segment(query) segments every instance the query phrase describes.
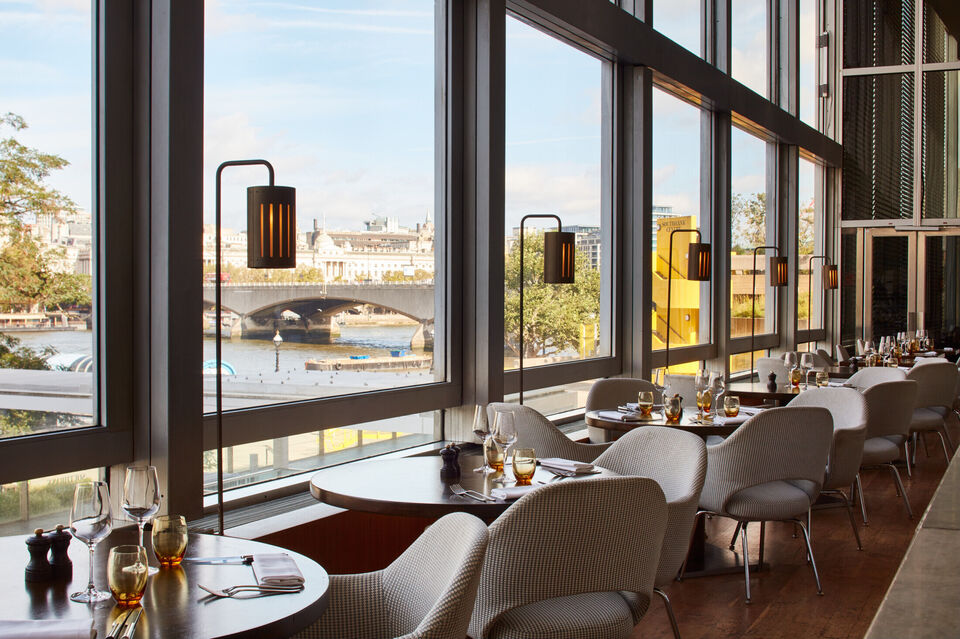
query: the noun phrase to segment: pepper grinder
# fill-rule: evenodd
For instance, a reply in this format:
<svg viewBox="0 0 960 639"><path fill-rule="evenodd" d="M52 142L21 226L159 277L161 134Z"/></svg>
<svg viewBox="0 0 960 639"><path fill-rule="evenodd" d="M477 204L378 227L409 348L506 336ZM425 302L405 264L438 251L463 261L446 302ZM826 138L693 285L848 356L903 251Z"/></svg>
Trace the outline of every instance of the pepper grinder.
<svg viewBox="0 0 960 639"><path fill-rule="evenodd" d="M459 448L451 444L447 444L439 453L443 461L443 465L440 471L441 480L448 481L456 481L460 479L460 466L458 460L459 452Z"/></svg>
<svg viewBox="0 0 960 639"><path fill-rule="evenodd" d="M772 393L777 391L777 386L778 388L776 377L776 372L771 372L768 376L767 390Z"/></svg>
<svg viewBox="0 0 960 639"><path fill-rule="evenodd" d="M39 528L34 531L34 535L26 539L30 560L25 569L25 581L30 582L42 582L49 581L52 577L53 573L52 568L47 558L51 545L51 541L43 535L43 530Z"/></svg>
<svg viewBox="0 0 960 639"><path fill-rule="evenodd" d="M58 524L54 532L49 533L47 536L51 543L52 549L50 562L52 569L54 579L72 579L72 562L69 556L68 551L72 536L69 532L64 529L64 525Z"/></svg>

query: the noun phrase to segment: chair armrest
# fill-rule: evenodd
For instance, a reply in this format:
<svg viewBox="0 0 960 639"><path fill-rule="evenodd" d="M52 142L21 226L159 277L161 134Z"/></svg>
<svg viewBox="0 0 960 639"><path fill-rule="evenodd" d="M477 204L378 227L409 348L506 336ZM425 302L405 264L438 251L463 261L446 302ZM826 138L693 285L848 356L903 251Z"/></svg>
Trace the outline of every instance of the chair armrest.
<svg viewBox="0 0 960 639"><path fill-rule="evenodd" d="M368 573L344 575L330 575L329 603L325 612L313 625L297 635L293 639L341 639L346 636L388 636L389 632L388 620L382 598L382 570Z"/></svg>

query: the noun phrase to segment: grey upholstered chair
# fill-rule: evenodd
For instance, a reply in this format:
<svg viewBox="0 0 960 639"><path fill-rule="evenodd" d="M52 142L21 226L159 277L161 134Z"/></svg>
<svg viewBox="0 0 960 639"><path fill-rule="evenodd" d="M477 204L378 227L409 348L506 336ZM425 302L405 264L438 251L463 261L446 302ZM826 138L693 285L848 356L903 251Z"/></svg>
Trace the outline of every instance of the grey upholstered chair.
<svg viewBox="0 0 960 639"><path fill-rule="evenodd" d="M838 343L835 347L835 351L838 362L847 362L851 359L849 353L845 347Z"/></svg>
<svg viewBox="0 0 960 639"><path fill-rule="evenodd" d="M922 439L925 447L927 442L923 438L927 433L934 432L939 436L947 464L951 460L947 445L954 447L945 424L945 418L952 409L956 396L958 369L954 364L946 361L915 365L906 375L906 378L918 382L919 387L910 427L910 432L914 439L913 450L913 462L916 460L917 438Z"/></svg>
<svg viewBox="0 0 960 639"><path fill-rule="evenodd" d="M750 522L791 521L801 528L819 594L822 590L806 525L798 518L806 513L820 492L833 436L832 418L828 410L818 407L788 407L769 409L751 418L721 443L707 448L708 467L698 515L711 514L733 518L740 523L745 577L746 603L751 600L747 527ZM763 546L761 542L759 561L763 560Z"/></svg>
<svg viewBox="0 0 960 639"><path fill-rule="evenodd" d="M679 628L668 597L661 588L674 580L687 555L699 501L706 473L707 461L706 447L702 439L690 433L666 427L649 426L631 430L595 460L595 464L622 475L648 477L658 482L664 492L668 509L667 526L662 545L654 591L663 599L675 637L679 638ZM631 595L626 598L636 612L634 621L638 621L645 610L640 607L641 603Z"/></svg>
<svg viewBox="0 0 960 639"><path fill-rule="evenodd" d="M816 352L827 364L829 366L833 366L837 365L837 361L830 354L828 350L822 348L818 348Z"/></svg>
<svg viewBox="0 0 960 639"><path fill-rule="evenodd" d="M755 359L755 366L757 370L759 381L766 382L771 371L776 374L777 382L781 384L788 383L789 371L782 358L764 357Z"/></svg>
<svg viewBox="0 0 960 639"><path fill-rule="evenodd" d="M894 477L897 494L902 496L908 517L912 519L913 515L909 500L894 462L899 458L901 445L903 447L909 470L909 453L907 442L913 410L918 392L918 382L905 380L882 382L865 388L862 392L867 408L867 432L861 464L861 468L884 466L888 467ZM859 495L864 524L868 523L865 501L859 474L855 483Z"/></svg>
<svg viewBox="0 0 960 639"><path fill-rule="evenodd" d="M635 611L645 612L650 605L663 537L667 524L667 507L663 492L654 479L635 477L606 477L550 483L526 494L489 526L490 537L469 632L474 639L541 639L546 638L627 639L635 626ZM634 610L620 592L634 593L638 603Z"/></svg>
<svg viewBox="0 0 960 639"><path fill-rule="evenodd" d="M340 639L347 637L354 639L462 639L466 635L475 600L488 539L487 527L480 519L465 513L451 513L435 522L387 568L376 572L348 575L330 575L329 605L322 617L310 627L296 635L294 639Z"/></svg>
<svg viewBox="0 0 960 639"><path fill-rule="evenodd" d="M884 367L867 367L859 370L846 380L846 385L862 390L879 383L894 381L901 381L906 379L906 373L898 368Z"/></svg>
<svg viewBox="0 0 960 639"><path fill-rule="evenodd" d="M796 397L788 405L793 407L810 406L819 406L825 408L830 412L833 422L833 439L824 480L821 492L840 496L845 507L855 536L858 549L862 550L862 544L852 510L853 489L848 497L843 489L854 486L862 461L866 431L866 402L861 393L851 388L815 388L806 391Z"/></svg>
<svg viewBox="0 0 960 639"><path fill-rule="evenodd" d="M863 339L859 338L856 341L856 353L859 357L866 353L866 343Z"/></svg>
<svg viewBox="0 0 960 639"><path fill-rule="evenodd" d="M814 364L813 365L814 369L823 369L832 365L830 356L828 354L826 358L819 350L816 352L809 352L813 359ZM799 357L803 355L801 352L798 357L798 363L799 361Z"/></svg>
<svg viewBox="0 0 960 639"><path fill-rule="evenodd" d="M662 395L650 381L636 378L609 378L596 381L591 387L586 399L586 411L609 409L614 409L628 402L636 402L641 391L649 391L654 393L654 401L658 403L662 401ZM609 441L609 431L588 426L588 433L591 442L597 443Z"/></svg>
<svg viewBox="0 0 960 639"><path fill-rule="evenodd" d="M537 458L556 457L590 463L601 453L609 447L611 443L584 444L572 441L545 417L535 410L523 405L508 403L490 403L487 408L490 427L494 427L496 412L503 411L513 412L518 433L517 445L534 448Z"/></svg>

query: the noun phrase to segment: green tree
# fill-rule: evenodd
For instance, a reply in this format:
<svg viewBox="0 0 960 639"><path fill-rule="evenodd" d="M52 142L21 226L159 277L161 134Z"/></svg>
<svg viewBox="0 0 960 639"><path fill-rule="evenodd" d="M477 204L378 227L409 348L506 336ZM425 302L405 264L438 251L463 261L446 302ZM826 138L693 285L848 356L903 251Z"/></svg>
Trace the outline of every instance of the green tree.
<svg viewBox="0 0 960 639"><path fill-rule="evenodd" d="M798 239L800 255L811 255L814 253L815 233L815 203L813 199L800 207L799 214L799 235Z"/></svg>
<svg viewBox="0 0 960 639"><path fill-rule="evenodd" d="M599 313L600 291L600 272L591 268L585 254L577 253L575 280L574 284L546 285L543 281L543 233L527 235L524 240L524 319L520 322L519 303L520 259L519 241L515 243L506 258L505 269L505 313L504 320L506 345L514 354L519 355L520 326L523 325L524 357L545 356L561 352L578 344L582 325L596 323Z"/></svg>
<svg viewBox="0 0 960 639"><path fill-rule="evenodd" d="M766 210L765 193L745 194L738 193L733 195L731 203L732 236L733 252L740 254L747 253L757 246L766 245Z"/></svg>
<svg viewBox="0 0 960 639"><path fill-rule="evenodd" d="M46 310L51 307L61 308L65 306L87 306L91 305L90 276L61 272L54 269L51 261L63 255L55 251L44 252L36 241L21 229L10 228L7 242L0 251L0 305L13 310L28 311L35 307L39 310Z"/></svg>

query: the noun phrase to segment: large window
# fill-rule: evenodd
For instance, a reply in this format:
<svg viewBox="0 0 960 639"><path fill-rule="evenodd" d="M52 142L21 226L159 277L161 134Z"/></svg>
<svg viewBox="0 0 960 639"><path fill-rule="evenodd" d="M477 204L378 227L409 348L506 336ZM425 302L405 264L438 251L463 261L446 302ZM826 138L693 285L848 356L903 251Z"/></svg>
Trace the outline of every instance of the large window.
<svg viewBox="0 0 960 639"><path fill-rule="evenodd" d="M695 54L702 56L702 27L704 20L704 0L654 0L654 13L653 26L660 32Z"/></svg>
<svg viewBox="0 0 960 639"><path fill-rule="evenodd" d="M731 0L731 76L743 84L764 97L768 97L769 47L768 3L764 1L752 0Z"/></svg>
<svg viewBox="0 0 960 639"><path fill-rule="evenodd" d="M512 17L507 20L505 198L505 310L504 369L518 367L522 329L524 367L611 355L611 317L609 304L610 232L608 209L610 184L605 175L605 127L609 127L610 96L606 94L604 62ZM530 219L524 227L524 314L520 319L520 222L527 214L552 214L560 217L564 230L576 233L575 283L571 284L543 284L543 231L557 230L553 219Z"/></svg>
<svg viewBox="0 0 960 639"><path fill-rule="evenodd" d="M799 162L798 181L798 264L799 276L796 282L798 330L817 329L823 328L823 269L825 262L821 257L810 262L814 255L823 255L823 228L824 224L823 201L820 190L822 182L821 167L811 161L801 157Z"/></svg>
<svg viewBox="0 0 960 639"><path fill-rule="evenodd" d="M820 51L818 40L820 30L818 26L818 0L800 0L799 27L799 115L800 119L812 127L817 128L818 124L819 98L819 82L827 83L827 78L818 78L818 70Z"/></svg>
<svg viewBox="0 0 960 639"><path fill-rule="evenodd" d="M927 218L957 218L960 210L960 142L960 71L930 71L923 74L923 105L922 152L921 156L923 183L922 215Z"/></svg>

